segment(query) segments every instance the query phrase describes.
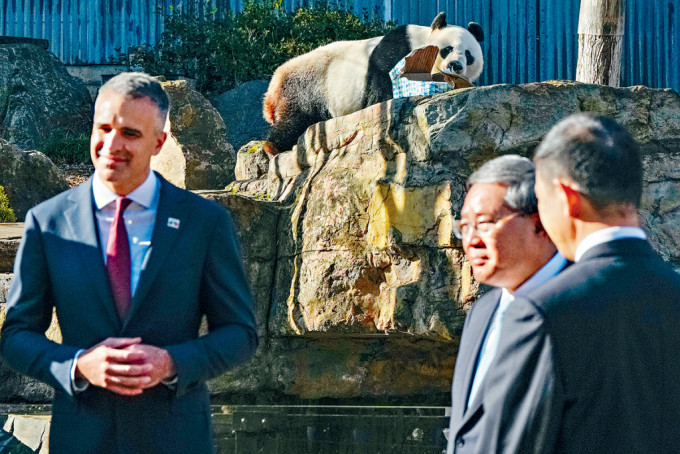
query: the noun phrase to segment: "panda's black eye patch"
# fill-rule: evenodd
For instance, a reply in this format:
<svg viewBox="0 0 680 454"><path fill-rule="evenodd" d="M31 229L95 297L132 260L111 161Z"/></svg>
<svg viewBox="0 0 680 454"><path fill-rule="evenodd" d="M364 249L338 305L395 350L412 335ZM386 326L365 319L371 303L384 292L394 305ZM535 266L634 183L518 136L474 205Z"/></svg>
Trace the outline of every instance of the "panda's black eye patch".
<svg viewBox="0 0 680 454"><path fill-rule="evenodd" d="M469 50L466 50L465 54L468 66L472 65L475 61L475 58L474 58Z"/></svg>
<svg viewBox="0 0 680 454"><path fill-rule="evenodd" d="M443 47L440 51L440 54L442 58L446 58L446 56L452 52L453 48L452 46L448 46L444 48Z"/></svg>

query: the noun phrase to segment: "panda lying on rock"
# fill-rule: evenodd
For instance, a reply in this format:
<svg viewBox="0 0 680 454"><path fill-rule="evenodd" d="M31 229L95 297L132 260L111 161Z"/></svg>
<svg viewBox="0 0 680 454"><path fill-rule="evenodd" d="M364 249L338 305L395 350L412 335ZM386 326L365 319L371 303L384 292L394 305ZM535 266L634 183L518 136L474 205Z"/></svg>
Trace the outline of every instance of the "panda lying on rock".
<svg viewBox="0 0 680 454"><path fill-rule="evenodd" d="M276 69L264 98L263 116L273 126L264 147L271 154L291 149L301 134L314 123L354 112L373 104L392 99L392 84L388 73L399 61L414 49L430 45L439 46L441 58L440 67L474 82L483 70L483 54L479 44L484 38L483 29L476 23L470 22L467 29L457 26L446 26L446 14L442 12L437 15L431 26L405 25L398 27L383 37L377 37L363 40L334 42L292 59Z"/></svg>

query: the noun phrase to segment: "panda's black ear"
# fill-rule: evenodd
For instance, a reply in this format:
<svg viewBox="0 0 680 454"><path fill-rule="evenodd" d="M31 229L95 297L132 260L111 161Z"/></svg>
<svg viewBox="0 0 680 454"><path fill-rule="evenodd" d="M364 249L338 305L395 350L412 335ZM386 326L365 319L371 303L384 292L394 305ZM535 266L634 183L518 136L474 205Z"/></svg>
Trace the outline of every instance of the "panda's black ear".
<svg viewBox="0 0 680 454"><path fill-rule="evenodd" d="M442 29L446 27L447 26L446 19L446 13L444 12L440 12L435 18L432 23L431 26L432 30Z"/></svg>
<svg viewBox="0 0 680 454"><path fill-rule="evenodd" d="M481 27L478 23L474 22L469 22L468 27L468 31L475 37L478 42L482 42L484 39L484 33Z"/></svg>

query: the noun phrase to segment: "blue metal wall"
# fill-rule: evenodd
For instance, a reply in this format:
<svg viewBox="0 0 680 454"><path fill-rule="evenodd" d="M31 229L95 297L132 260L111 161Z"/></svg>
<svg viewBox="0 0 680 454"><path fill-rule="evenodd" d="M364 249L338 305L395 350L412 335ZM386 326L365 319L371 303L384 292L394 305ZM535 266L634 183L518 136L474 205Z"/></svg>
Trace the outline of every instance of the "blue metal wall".
<svg viewBox="0 0 680 454"><path fill-rule="evenodd" d="M482 45L485 56L485 68L479 83L485 85L495 83L518 83L556 79L575 79L578 50L578 20L580 0L425 0L413 1L389 0L392 5L392 18L401 23L429 24L438 11L447 11L449 24L464 25L471 21L479 22L487 35ZM646 85L654 87L671 87L680 91L680 0L626 0L626 23L621 86Z"/></svg>
<svg viewBox="0 0 680 454"><path fill-rule="evenodd" d="M329 5L396 21L401 24L408 23L428 25L439 11L445 11L451 24L464 25L471 21L478 21L485 31L486 39L483 44L486 66L479 84L516 83L554 79L571 79L575 77L578 43L577 29L580 0L326 0ZM170 5L180 5L184 12L200 16L216 8L221 13L230 9L236 11L242 10L245 0L0 0L0 35L22 36L49 39L51 51L66 63L103 63L116 54L115 50L145 43L154 44L163 29L162 18L155 11L170 12ZM627 12L621 85L625 86L642 84L654 87L670 87L680 90L680 25L678 15L680 0L626 0ZM321 0L281 0L287 10L318 4Z"/></svg>
<svg viewBox="0 0 680 454"><path fill-rule="evenodd" d="M171 12L170 6L179 5L186 13L201 16L217 7L220 12L230 8L230 0L49 0L0 0L0 35L37 38L50 40L50 50L66 64L92 63L105 63L117 54L116 49L127 50L128 47L148 43L155 44L163 29L163 19L156 11Z"/></svg>

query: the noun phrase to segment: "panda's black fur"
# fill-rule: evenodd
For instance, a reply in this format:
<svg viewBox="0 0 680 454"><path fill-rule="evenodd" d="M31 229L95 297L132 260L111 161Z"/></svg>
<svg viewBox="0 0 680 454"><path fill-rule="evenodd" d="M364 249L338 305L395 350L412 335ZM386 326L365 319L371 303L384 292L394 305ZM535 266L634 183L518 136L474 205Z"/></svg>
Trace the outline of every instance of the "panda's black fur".
<svg viewBox="0 0 680 454"><path fill-rule="evenodd" d="M383 37L383 38L373 51L369 59L366 81L366 90L364 96L364 106L369 106L392 98L392 82L388 72L405 56L411 53L406 24L398 27Z"/></svg>
<svg viewBox="0 0 680 454"><path fill-rule="evenodd" d="M264 148L272 154L290 149L307 127L317 122L344 115L392 98L392 84L388 73L401 59L414 49L433 44L442 49L437 63L441 69L452 71L466 78L472 82L478 78L483 68L483 55L479 44L484 38L483 31L478 24L471 22L467 29L455 26L447 26L445 13L440 13L434 20L431 26L403 25L384 36L363 40L334 42L292 59L280 66L274 73L264 100L263 112L265 119L273 125Z"/></svg>

